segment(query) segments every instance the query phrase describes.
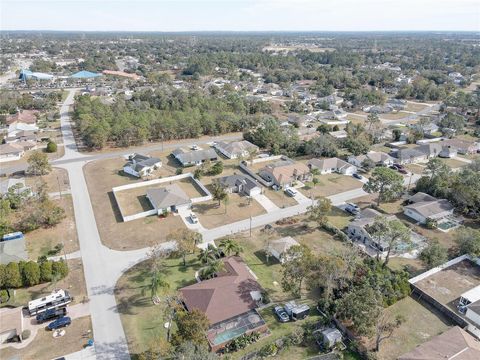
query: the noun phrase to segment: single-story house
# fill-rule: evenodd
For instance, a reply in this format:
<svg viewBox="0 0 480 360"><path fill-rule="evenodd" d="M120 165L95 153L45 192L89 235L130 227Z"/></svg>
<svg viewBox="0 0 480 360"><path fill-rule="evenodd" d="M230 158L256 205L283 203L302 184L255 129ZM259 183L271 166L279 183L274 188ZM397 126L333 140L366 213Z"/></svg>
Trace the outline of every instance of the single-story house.
<svg viewBox="0 0 480 360"><path fill-rule="evenodd" d="M3 307L5 308L0 308L0 344L4 343L8 340L13 339L18 336L21 337L23 330L23 320L22 307L10 308Z"/></svg>
<svg viewBox="0 0 480 360"><path fill-rule="evenodd" d="M372 209L365 209L360 212L359 216L348 224L347 234L352 240L357 241L362 243L366 246L369 246L382 252L388 251L388 244L384 241L376 239L369 232L369 226L373 224L377 218L382 216L382 214L376 210ZM395 219L394 215L387 217L389 219Z"/></svg>
<svg viewBox="0 0 480 360"><path fill-rule="evenodd" d="M225 269L212 278L180 289L185 307L189 312L195 309L202 311L209 320L210 328L207 332L207 338L213 351L217 351L234 338L250 332L263 332L267 330L266 324L255 309L260 305L262 289L255 276L240 257L231 256L223 260Z"/></svg>
<svg viewBox="0 0 480 360"><path fill-rule="evenodd" d="M318 159L312 159L307 162L307 166L308 166L310 170L317 169L319 170L321 174L333 173L334 172L343 174L350 175L354 174L357 170L356 166L350 164L345 161L335 157L336 158Z"/></svg>
<svg viewBox="0 0 480 360"><path fill-rule="evenodd" d="M344 139L348 137L348 133L344 130L339 130L337 131L333 131L329 132L329 135L337 139Z"/></svg>
<svg viewBox="0 0 480 360"><path fill-rule="evenodd" d="M16 122L28 124L36 124L37 120L37 114L40 112L36 110L21 110L16 113L12 115L7 115L6 118L6 124L9 125Z"/></svg>
<svg viewBox="0 0 480 360"><path fill-rule="evenodd" d="M271 182L275 185L281 187L287 187L292 185L296 181L307 181L311 178L310 169L304 163L296 162L286 157L282 159L266 166L259 171L259 176L268 182Z"/></svg>
<svg viewBox="0 0 480 360"><path fill-rule="evenodd" d="M391 156L383 152L371 151L364 155L354 156L353 155L349 156L348 161L349 163L354 165L361 168L363 162L368 159L372 161L376 165L389 166L393 164L395 159Z"/></svg>
<svg viewBox="0 0 480 360"><path fill-rule="evenodd" d="M240 174L235 174L223 177L216 179L220 185L229 193L236 193L243 194L248 196L252 196L261 194L261 189L255 180L248 176Z"/></svg>
<svg viewBox="0 0 480 360"><path fill-rule="evenodd" d="M240 141L235 141L227 143L222 141L217 143L214 145L215 149L225 156L230 159L234 159L242 157L248 157L251 153L255 153L259 151L259 147L245 140Z"/></svg>
<svg viewBox="0 0 480 360"><path fill-rule="evenodd" d="M402 148L397 151L392 153L398 163L403 164L422 162L426 162L429 158L428 154L418 148Z"/></svg>
<svg viewBox="0 0 480 360"><path fill-rule="evenodd" d="M218 156L214 149L210 148L209 149L191 150L187 150L180 148L176 148L172 153L175 159L180 162L183 167L192 166L196 166L200 165L204 162L209 160L210 161L214 161L218 159Z"/></svg>
<svg viewBox="0 0 480 360"><path fill-rule="evenodd" d="M422 224L426 223L427 219L438 220L454 213L454 207L447 199L439 199L421 192L419 192L409 198L410 205L404 206L404 213L405 215Z"/></svg>
<svg viewBox="0 0 480 360"><path fill-rule="evenodd" d="M478 300L474 302L467 305L465 315L469 322L468 329L469 332L475 335L476 335L477 338L480 337L480 300Z"/></svg>
<svg viewBox="0 0 480 360"><path fill-rule="evenodd" d="M189 209L192 203L190 199L184 191L176 184L172 184L164 187L147 189L147 193L146 196L155 210L157 210L157 214L160 215L166 212L175 212L181 209Z"/></svg>
<svg viewBox="0 0 480 360"><path fill-rule="evenodd" d="M135 153L128 157L128 163L123 167L123 171L126 173L136 177L144 177L149 175L162 166L162 161L158 158Z"/></svg>
<svg viewBox="0 0 480 360"><path fill-rule="evenodd" d="M37 140L37 136L35 132L36 131L26 130L18 130L20 131L9 132L5 140L6 143L21 142L28 141L32 142L36 142Z"/></svg>
<svg viewBox="0 0 480 360"><path fill-rule="evenodd" d="M457 139L446 139L440 142L444 147L452 148L455 148L457 153L466 155L467 154L471 154L476 153L479 149L480 151L480 142L468 141L461 140Z"/></svg>
<svg viewBox="0 0 480 360"><path fill-rule="evenodd" d="M0 264L7 264L11 262L28 261L28 254L26 250L25 243L25 237L20 238L11 240L0 241Z"/></svg>
<svg viewBox="0 0 480 360"><path fill-rule="evenodd" d="M267 250L269 254L276 258L282 264L287 261L292 260L288 258L286 252L293 246L297 246L300 244L293 238L289 236L280 239L274 240L269 242Z"/></svg>
<svg viewBox="0 0 480 360"><path fill-rule="evenodd" d="M9 144L0 144L0 162L2 162L13 161L18 160L24 156L25 152L24 147L20 145L17 143L11 143Z"/></svg>
<svg viewBox="0 0 480 360"><path fill-rule="evenodd" d="M480 342L467 332L458 326L454 326L443 333L418 346L412 350L398 357L398 360L425 360L423 359L440 360L471 360L480 359Z"/></svg>

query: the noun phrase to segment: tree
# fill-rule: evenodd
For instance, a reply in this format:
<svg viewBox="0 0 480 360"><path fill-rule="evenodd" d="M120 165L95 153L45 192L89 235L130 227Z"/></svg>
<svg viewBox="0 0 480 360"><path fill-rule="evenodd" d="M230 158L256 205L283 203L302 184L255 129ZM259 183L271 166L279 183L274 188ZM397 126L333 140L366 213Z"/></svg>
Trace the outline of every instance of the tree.
<svg viewBox="0 0 480 360"><path fill-rule="evenodd" d="M458 246L460 254L468 254L471 256L476 257L480 256L480 230L475 229L468 227L460 227L456 232L456 242Z"/></svg>
<svg viewBox="0 0 480 360"><path fill-rule="evenodd" d="M296 245L289 248L284 256L289 260L282 263L282 288L286 291L290 292L295 296L300 296L302 288L303 280L309 276L314 268L315 258L310 249L304 245Z"/></svg>
<svg viewBox="0 0 480 360"><path fill-rule="evenodd" d="M38 175L43 175L48 174L51 170L51 166L48 161L48 157L45 153L38 151L34 151L27 159L28 167L27 172L31 174Z"/></svg>
<svg viewBox="0 0 480 360"><path fill-rule="evenodd" d="M53 153L57 151L57 144L55 142L51 141L50 140L47 144L46 151L48 153Z"/></svg>
<svg viewBox="0 0 480 360"><path fill-rule="evenodd" d="M237 257L243 250L243 249L239 243L234 240L230 238L224 238L226 239L222 239L219 243L219 249L220 249L228 256L234 253Z"/></svg>
<svg viewBox="0 0 480 360"><path fill-rule="evenodd" d="M214 182L211 186L211 190L212 196L214 200L218 201L218 207L220 207L220 203L226 198L228 197L228 194L225 189L220 183L216 182Z"/></svg>
<svg viewBox="0 0 480 360"><path fill-rule="evenodd" d="M402 243L407 244L411 242L410 237L411 236L410 229L403 224L400 220L396 219L391 220L385 217L378 217L372 225L368 226L368 231L377 242L378 243L382 242L387 244L388 248L385 260L383 264L384 268L388 264L391 252L398 244ZM377 260L379 257L379 251L377 248Z"/></svg>
<svg viewBox="0 0 480 360"><path fill-rule="evenodd" d="M193 309L187 312L185 309L179 309L176 314L175 321L177 327L177 331L174 335L173 340L174 344L181 344L189 341L196 345L206 345L207 343L205 333L209 327L209 321L205 313L197 309Z"/></svg>
<svg viewBox="0 0 480 360"><path fill-rule="evenodd" d="M213 166L209 169L208 174L212 176L218 175L222 173L224 168L223 163L222 161L216 161Z"/></svg>
<svg viewBox="0 0 480 360"><path fill-rule="evenodd" d="M39 284L40 280L40 270L39 266L36 262L32 261L28 261L24 266L22 270L23 280L24 285L29 286L33 286Z"/></svg>
<svg viewBox="0 0 480 360"><path fill-rule="evenodd" d="M428 246L423 249L420 254L419 257L428 269L438 266L446 262L448 258L447 250L441 246L439 242L435 240L429 243Z"/></svg>
<svg viewBox="0 0 480 360"><path fill-rule="evenodd" d="M68 268L68 264L62 259L58 261L53 262L52 267L52 276L55 278L60 279L65 278L68 274L69 270Z"/></svg>
<svg viewBox="0 0 480 360"><path fill-rule="evenodd" d="M18 288L22 286L22 277L20 271L19 264L15 262L11 262L6 265L4 273L5 279L5 287L8 288Z"/></svg>
<svg viewBox="0 0 480 360"><path fill-rule="evenodd" d="M196 344L190 341L186 341L181 343L175 350L173 358L177 359L186 360L218 360L218 356L214 353L210 352L207 345Z"/></svg>
<svg viewBox="0 0 480 360"><path fill-rule="evenodd" d="M352 322L353 327L360 336L368 336L372 334L374 330L376 322L382 311L381 302L381 296L378 291L374 290L372 287L365 285L358 289L354 289L346 294L345 296L338 301L337 308L337 316L343 320L348 320Z"/></svg>
<svg viewBox="0 0 480 360"><path fill-rule="evenodd" d="M207 265L200 270L200 274L202 279L209 279L215 277L216 274L224 270L225 266L224 262L222 260L218 259L214 259L214 260L210 259L209 261L208 259Z"/></svg>
<svg viewBox="0 0 480 360"><path fill-rule="evenodd" d="M404 188L403 181L404 183L403 177L398 173L392 169L384 167L376 167L373 171L371 176L368 181L363 187L366 192L371 193L378 192L379 194L377 201L377 206L379 206L381 201L390 201L400 196Z"/></svg>
<svg viewBox="0 0 480 360"><path fill-rule="evenodd" d="M375 350L377 353L380 349L380 344L385 340L389 338L393 335L394 330L400 326L404 321L403 315L398 315L394 318L384 310L383 310L378 318L377 318L375 326Z"/></svg>
<svg viewBox="0 0 480 360"><path fill-rule="evenodd" d="M168 289L171 285L165 280L163 275L158 269L154 269L151 273L150 283L146 286L148 287L142 289L142 294L145 295L147 288L150 292L150 296L153 298L157 295L159 290L163 288L164 289Z"/></svg>
<svg viewBox="0 0 480 360"><path fill-rule="evenodd" d="M371 169L375 168L375 162L369 158L365 158L362 162L361 165L366 171L370 171Z"/></svg>
<svg viewBox="0 0 480 360"><path fill-rule="evenodd" d="M186 255L194 252L196 248L196 244L201 241L201 235L197 232L191 230L185 229L178 229L169 234L166 238L170 241L175 241L176 245L176 251L183 259L183 266L186 266Z"/></svg>
<svg viewBox="0 0 480 360"><path fill-rule="evenodd" d="M328 219L327 220L327 215L331 210L331 200L326 198L320 198L315 205L310 206L308 209L309 220L314 221L320 226L321 226L325 225Z"/></svg>
<svg viewBox="0 0 480 360"><path fill-rule="evenodd" d="M430 178L430 180L438 176L443 176L448 174L451 170L440 158L435 157L430 159L429 160L425 167L425 172Z"/></svg>
<svg viewBox="0 0 480 360"><path fill-rule="evenodd" d="M44 261L40 262L40 277L41 281L45 282L49 282L52 281L53 277L53 265L52 261L45 260L47 261Z"/></svg>

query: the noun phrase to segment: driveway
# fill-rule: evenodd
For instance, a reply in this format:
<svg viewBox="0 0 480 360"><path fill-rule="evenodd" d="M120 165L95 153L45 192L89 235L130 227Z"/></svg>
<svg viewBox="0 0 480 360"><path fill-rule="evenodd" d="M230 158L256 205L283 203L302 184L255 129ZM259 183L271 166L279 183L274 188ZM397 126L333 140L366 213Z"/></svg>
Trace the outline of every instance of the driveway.
<svg viewBox="0 0 480 360"><path fill-rule="evenodd" d="M272 202L269 198L262 194L258 194L251 197L256 200L267 212L268 213L279 209L279 207Z"/></svg>

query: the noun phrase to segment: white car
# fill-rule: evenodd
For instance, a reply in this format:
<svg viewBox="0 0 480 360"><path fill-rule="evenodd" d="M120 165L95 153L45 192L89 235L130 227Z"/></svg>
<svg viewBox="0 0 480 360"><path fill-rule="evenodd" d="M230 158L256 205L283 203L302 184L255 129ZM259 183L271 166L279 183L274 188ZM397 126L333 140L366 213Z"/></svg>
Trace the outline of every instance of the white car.
<svg viewBox="0 0 480 360"><path fill-rule="evenodd" d="M191 213L189 217L191 222L194 224L197 224L198 222L199 221L197 216L195 215L197 214Z"/></svg>
<svg viewBox="0 0 480 360"><path fill-rule="evenodd" d="M290 187L285 190L285 192L286 194L292 197L295 197L298 193L299 192L295 189Z"/></svg>
<svg viewBox="0 0 480 360"><path fill-rule="evenodd" d="M191 145L190 149L195 151L201 149L197 146L199 145L194 144L192 145Z"/></svg>

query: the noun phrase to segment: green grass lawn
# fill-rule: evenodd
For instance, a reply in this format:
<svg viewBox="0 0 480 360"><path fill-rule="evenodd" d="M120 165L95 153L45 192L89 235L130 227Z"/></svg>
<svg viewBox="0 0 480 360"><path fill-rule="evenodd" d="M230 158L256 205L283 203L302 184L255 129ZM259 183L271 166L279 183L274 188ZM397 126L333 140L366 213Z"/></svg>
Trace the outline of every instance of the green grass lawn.
<svg viewBox="0 0 480 360"><path fill-rule="evenodd" d="M137 354L147 349L161 337L166 338L166 329L164 329L166 305L162 303L158 305L154 305L151 299L148 289L148 285L150 278L147 262L143 262L128 270L118 281L115 292L121 318L125 331L129 345L129 349L132 354ZM162 299L166 295L175 294L179 288L195 283L194 273L201 267L196 254L187 257L187 267L183 266L182 259L173 258L165 260L165 280L169 283L169 288L159 292L159 297ZM147 290L146 294L142 294L143 289Z"/></svg>

